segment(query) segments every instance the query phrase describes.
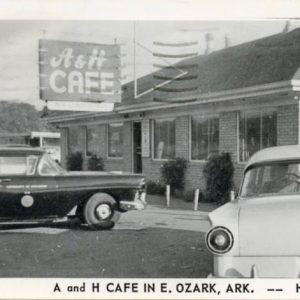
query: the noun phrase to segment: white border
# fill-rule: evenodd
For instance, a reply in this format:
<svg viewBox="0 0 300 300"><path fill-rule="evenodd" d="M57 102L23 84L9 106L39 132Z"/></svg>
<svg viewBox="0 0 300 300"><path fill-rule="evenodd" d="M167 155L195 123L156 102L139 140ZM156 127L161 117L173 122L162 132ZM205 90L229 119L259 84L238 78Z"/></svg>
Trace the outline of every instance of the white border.
<svg viewBox="0 0 300 300"><path fill-rule="evenodd" d="M54 0L1 0L0 5L0 19L9 19L20 20L24 19L45 20L88 20L95 19L108 20L188 20L233 20L291 18L297 18L299 10L299 2L296 0L253 0L249 1L243 0L157 0L74 0L70 1Z"/></svg>
<svg viewBox="0 0 300 300"><path fill-rule="evenodd" d="M253 20L269 19L273 20L277 18L285 19L299 17L299 0L255 0L249 1L201 0L180 0L176 1L168 0L74 0L70 1L54 0L0 0L0 19L21 20L138 20ZM28 299L55 298L63 299L67 297L71 299L78 298L131 298L136 297L141 298L145 295L89 294L79 295L53 294L53 284L57 281L64 284L81 284L82 279L11 279L1 278L0 298ZM252 295L225 295L230 298L248 299L253 297L275 299L300 298L300 294L295 294L295 286L300 280L253 280L257 292ZM285 294L266 294L266 285L273 287L284 286ZM175 298L176 295L157 294L149 296L153 299ZM177 281L194 282L210 282L209 279L196 280L192 279L177 279ZM195 294L194 299L217 297L213 295L205 295ZM85 282L96 281L107 282L108 279L86 279ZM193 294L180 294L179 298L192 298ZM217 281L222 285L231 281L222 279ZM175 279L167 279L163 281L175 284ZM144 282L160 281L156 279L145 279ZM113 279L110 281L119 282L124 281L124 279ZM129 282L142 280L127 279Z"/></svg>

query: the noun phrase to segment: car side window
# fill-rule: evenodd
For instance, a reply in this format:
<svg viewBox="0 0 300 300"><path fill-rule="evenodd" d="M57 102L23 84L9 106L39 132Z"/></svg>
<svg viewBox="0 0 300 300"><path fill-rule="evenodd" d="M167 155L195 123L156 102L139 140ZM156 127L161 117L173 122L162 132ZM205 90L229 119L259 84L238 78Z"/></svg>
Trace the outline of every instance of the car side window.
<svg viewBox="0 0 300 300"><path fill-rule="evenodd" d="M40 175L58 175L59 171L58 170L54 164L54 163L49 157L46 153L41 159L38 169Z"/></svg>
<svg viewBox="0 0 300 300"><path fill-rule="evenodd" d="M51 167L47 162L48 161L44 161L41 166L40 171L41 174L49 174L53 173L53 171Z"/></svg>
<svg viewBox="0 0 300 300"><path fill-rule="evenodd" d="M37 164L38 158L35 156L27 156L29 157L23 156L18 157L14 156L2 156L4 157L0 157L0 175L30 175L34 174L35 170L36 162Z"/></svg>
<svg viewBox="0 0 300 300"><path fill-rule="evenodd" d="M0 157L0 174L3 175L16 174L21 175L26 173L26 157Z"/></svg>
<svg viewBox="0 0 300 300"><path fill-rule="evenodd" d="M36 167L38 159L36 156L31 156L27 157L27 175L33 175L35 172Z"/></svg>

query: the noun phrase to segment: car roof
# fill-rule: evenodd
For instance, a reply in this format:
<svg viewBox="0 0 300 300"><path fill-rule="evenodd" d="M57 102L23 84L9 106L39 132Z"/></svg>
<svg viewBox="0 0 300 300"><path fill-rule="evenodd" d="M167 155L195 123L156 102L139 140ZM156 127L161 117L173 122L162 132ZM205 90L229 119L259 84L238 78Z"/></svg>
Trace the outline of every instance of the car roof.
<svg viewBox="0 0 300 300"><path fill-rule="evenodd" d="M300 145L289 145L287 146L278 146L274 147L266 148L255 153L249 160L246 166L245 170L249 168L251 165L259 163L277 161L299 160L300 160Z"/></svg>
<svg viewBox="0 0 300 300"><path fill-rule="evenodd" d="M10 147L12 146L6 147L8 146L0 146L0 156L21 156L38 155L42 155L46 151L43 149L35 147L17 146Z"/></svg>

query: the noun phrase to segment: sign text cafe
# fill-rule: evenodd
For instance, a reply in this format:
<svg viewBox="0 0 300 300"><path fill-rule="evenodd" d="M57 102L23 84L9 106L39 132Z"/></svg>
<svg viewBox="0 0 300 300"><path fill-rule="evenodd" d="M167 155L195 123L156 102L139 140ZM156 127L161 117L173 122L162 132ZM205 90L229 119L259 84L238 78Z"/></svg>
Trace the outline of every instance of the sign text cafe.
<svg viewBox="0 0 300 300"><path fill-rule="evenodd" d="M82 101L113 102L120 102L121 98L120 67L120 45L109 45L71 42L60 41L41 40L39 44L40 78L40 99L50 101Z"/></svg>

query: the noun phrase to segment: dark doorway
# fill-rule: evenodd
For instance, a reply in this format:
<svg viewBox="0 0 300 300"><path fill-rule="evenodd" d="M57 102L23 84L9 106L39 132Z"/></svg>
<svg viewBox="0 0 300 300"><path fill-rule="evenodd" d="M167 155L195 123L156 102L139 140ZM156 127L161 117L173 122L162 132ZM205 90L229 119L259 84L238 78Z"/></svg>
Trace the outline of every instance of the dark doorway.
<svg viewBox="0 0 300 300"><path fill-rule="evenodd" d="M133 122L133 169L134 173L142 173L142 158L141 139L141 122Z"/></svg>

